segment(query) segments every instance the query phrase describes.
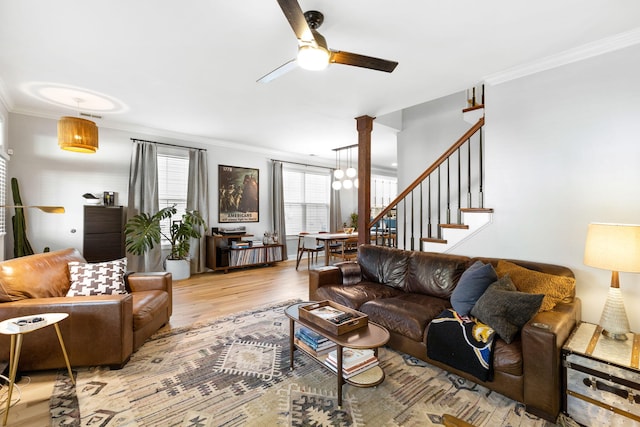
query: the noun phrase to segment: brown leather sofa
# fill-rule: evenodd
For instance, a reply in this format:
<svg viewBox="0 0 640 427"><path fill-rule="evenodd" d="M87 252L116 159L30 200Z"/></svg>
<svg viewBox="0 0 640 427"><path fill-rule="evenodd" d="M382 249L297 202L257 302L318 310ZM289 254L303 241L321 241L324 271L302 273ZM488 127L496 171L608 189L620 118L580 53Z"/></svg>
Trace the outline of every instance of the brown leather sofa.
<svg viewBox="0 0 640 427"><path fill-rule="evenodd" d="M87 262L75 248L22 257L0 262L0 320L48 312L60 312L70 314L59 325L72 366L92 366L105 365L115 368L122 368L136 349L142 345L147 338L168 322L172 311L172 278L170 273L135 273L127 275L127 295L65 296L70 287L69 261ZM42 370L66 367L54 328L44 328L25 334L19 364L20 371ZM10 337L0 334L0 360L9 361Z"/></svg>
<svg viewBox="0 0 640 427"><path fill-rule="evenodd" d="M429 322L450 306L450 296L464 270L478 260L497 265L498 258L473 258L462 256L401 250L379 246L364 245L359 247L357 263L349 262L310 271L309 300L330 300L368 314L370 320L386 327L391 335L389 346L475 382L515 400L524 403L528 412L554 422L561 408L562 379L561 370L561 347L581 318L581 302L574 295L558 304L552 311L539 312L524 326L521 332L510 345L498 337L494 345L493 358L494 378L490 381L482 381L473 376L427 357L426 340ZM574 277L570 269L555 265L515 260L507 260L528 269L556 275Z"/></svg>

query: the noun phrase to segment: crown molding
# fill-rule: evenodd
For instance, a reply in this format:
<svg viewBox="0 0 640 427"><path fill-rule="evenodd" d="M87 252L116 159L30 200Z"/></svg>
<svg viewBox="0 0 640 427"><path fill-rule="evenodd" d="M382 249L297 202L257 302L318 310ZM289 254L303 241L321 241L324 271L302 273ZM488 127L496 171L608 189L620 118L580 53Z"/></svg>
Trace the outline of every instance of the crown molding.
<svg viewBox="0 0 640 427"><path fill-rule="evenodd" d="M485 83L492 85L496 85L551 69L597 56L625 48L640 43L640 27L635 29L609 37L552 55L530 63L508 69L504 71L492 74L484 78Z"/></svg>

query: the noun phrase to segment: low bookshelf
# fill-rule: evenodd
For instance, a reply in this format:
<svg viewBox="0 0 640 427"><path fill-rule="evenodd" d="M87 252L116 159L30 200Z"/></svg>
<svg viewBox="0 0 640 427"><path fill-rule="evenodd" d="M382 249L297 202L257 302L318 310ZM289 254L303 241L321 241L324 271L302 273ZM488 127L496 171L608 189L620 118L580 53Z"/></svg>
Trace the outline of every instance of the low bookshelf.
<svg viewBox="0 0 640 427"><path fill-rule="evenodd" d="M262 266L271 265L284 259L284 245L280 244L256 245L248 247L234 247L233 242L241 242L243 238L254 237L248 234L226 235L221 235L215 234L211 236L206 236L207 244L207 267L215 271L222 271L227 272L231 269L241 268L253 266Z"/></svg>

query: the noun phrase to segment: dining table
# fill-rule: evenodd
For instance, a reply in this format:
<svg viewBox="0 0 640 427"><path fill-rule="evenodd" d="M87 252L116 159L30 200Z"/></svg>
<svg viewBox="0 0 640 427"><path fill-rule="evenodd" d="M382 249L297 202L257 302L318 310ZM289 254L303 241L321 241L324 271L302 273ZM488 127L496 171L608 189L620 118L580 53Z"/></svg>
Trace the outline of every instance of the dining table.
<svg viewBox="0 0 640 427"><path fill-rule="evenodd" d="M332 242L341 242L353 237L357 237L357 232L351 233L317 233L309 234L304 237L307 239L315 239L319 241L323 242L325 257L325 266L328 266L330 262L330 246Z"/></svg>

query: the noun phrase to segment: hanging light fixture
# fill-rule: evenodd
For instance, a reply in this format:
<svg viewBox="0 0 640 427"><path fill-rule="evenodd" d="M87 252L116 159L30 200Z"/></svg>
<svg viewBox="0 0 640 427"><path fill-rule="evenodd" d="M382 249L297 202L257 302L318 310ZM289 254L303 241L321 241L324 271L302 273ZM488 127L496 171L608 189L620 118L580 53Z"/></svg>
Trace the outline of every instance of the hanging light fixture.
<svg viewBox="0 0 640 427"><path fill-rule="evenodd" d="M349 147L348 157L349 161L348 162L348 166L349 166L346 171L346 176L351 179L352 179L357 176L357 171L351 164L351 147Z"/></svg>
<svg viewBox="0 0 640 427"><path fill-rule="evenodd" d="M334 190L346 189L350 189L359 185L357 177L357 169L352 166L352 148L357 147L358 144L354 145L332 149L336 152L336 168L333 174L335 180L331 183ZM346 171L341 169L341 161L340 152L344 150L348 150L347 155L347 167Z"/></svg>
<svg viewBox="0 0 640 427"><path fill-rule="evenodd" d="M95 153L98 149L98 127L94 122L77 117L65 116L58 121L58 143L60 148L64 150L85 153ZM82 100L76 99L79 111L79 105Z"/></svg>
<svg viewBox="0 0 640 427"><path fill-rule="evenodd" d="M334 178L338 180L341 180L344 176L344 172L341 168L340 159L340 149L336 149L336 168L334 171Z"/></svg>

